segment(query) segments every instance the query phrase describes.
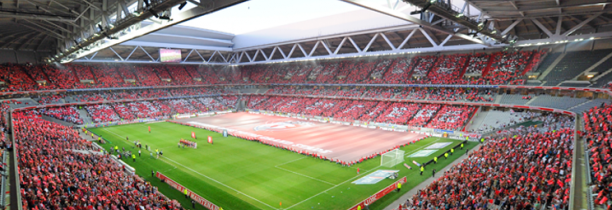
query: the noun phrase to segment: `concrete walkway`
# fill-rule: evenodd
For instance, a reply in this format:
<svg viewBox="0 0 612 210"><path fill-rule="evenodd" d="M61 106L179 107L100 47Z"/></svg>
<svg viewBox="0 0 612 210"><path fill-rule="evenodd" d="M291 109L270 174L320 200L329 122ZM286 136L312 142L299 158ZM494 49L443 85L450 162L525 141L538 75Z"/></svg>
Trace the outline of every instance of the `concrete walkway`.
<svg viewBox="0 0 612 210"><path fill-rule="evenodd" d="M441 170L436 172L437 176L438 177L431 177L421 183L403 195L397 200L385 208L383 209L386 210L396 210L399 206L401 204L405 203L406 200L410 198L418 192L418 190L423 189L430 184L435 180L441 176L451 167L459 163L468 157L468 156L469 155L465 154L464 155L460 157L447 166ZM477 146L471 149L470 148L470 153L473 151L477 151L481 146L483 144L478 144Z"/></svg>

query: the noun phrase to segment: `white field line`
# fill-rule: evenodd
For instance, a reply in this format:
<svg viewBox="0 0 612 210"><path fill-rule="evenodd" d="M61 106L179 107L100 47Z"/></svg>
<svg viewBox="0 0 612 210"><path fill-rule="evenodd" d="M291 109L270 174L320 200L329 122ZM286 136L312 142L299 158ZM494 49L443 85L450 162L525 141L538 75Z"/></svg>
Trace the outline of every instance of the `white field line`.
<svg viewBox="0 0 612 210"><path fill-rule="evenodd" d="M115 135L121 137L119 138L123 138L123 136L121 136L118 134L114 132L110 131L105 128L102 130L104 130Z"/></svg>
<svg viewBox="0 0 612 210"><path fill-rule="evenodd" d="M169 160L191 171L199 175L217 183L221 185L246 196L256 201L269 207L273 209L277 209L273 207L253 197L246 194L231 187L212 178L198 172L177 162L169 158L165 157L164 158Z"/></svg>
<svg viewBox="0 0 612 210"><path fill-rule="evenodd" d="M339 184L333 186L321 192L310 197L291 206L285 209L290 209L298 205L315 197L326 192L339 186L360 176L360 175L357 175ZM424 147L430 146L432 144L440 140L439 137L438 139L434 141L429 144L422 146L416 149L415 152ZM367 171L362 174L361 175L364 175L371 171L379 168L380 166L380 165Z"/></svg>
<svg viewBox="0 0 612 210"><path fill-rule="evenodd" d="M301 157L301 158L293 160L280 164L276 165L277 166L285 165L286 164L301 160L307 158L305 157Z"/></svg>
<svg viewBox="0 0 612 210"><path fill-rule="evenodd" d="M361 175L357 175L343 182L333 186L323 191L308 198L293 205L285 209L290 209L300 204L317 196L324 193L341 185L356 178L357 177ZM367 174L367 173L380 167L381 166L378 166L369 170L362 174Z"/></svg>
<svg viewBox="0 0 612 210"><path fill-rule="evenodd" d="M335 184L319 179L306 175L296 172L286 169L276 166L274 167L291 173L305 177L321 182L334 186L332 185L336 185Z"/></svg>
<svg viewBox="0 0 612 210"><path fill-rule="evenodd" d="M252 199L269 207L273 209L277 209L261 201L235 189L218 181L200 173L175 161L169 158L165 157L162 156L162 157L171 161L191 171L208 179L226 187L230 189L246 196ZM121 136L111 131L104 129L104 130L108 132L116 135L120 137L122 137Z"/></svg>

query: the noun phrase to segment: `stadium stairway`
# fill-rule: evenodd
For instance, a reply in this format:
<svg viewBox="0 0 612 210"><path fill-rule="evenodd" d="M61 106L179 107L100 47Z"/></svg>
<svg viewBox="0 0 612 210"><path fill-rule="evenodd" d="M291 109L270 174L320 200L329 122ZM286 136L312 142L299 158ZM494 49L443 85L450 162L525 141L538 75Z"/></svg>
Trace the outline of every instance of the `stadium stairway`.
<svg viewBox="0 0 612 210"><path fill-rule="evenodd" d="M84 123L85 125L90 123L94 121L92 119L91 117L88 112L87 112L85 108L81 108L83 109L78 109L80 116L80 117L83 121L83 125Z"/></svg>
<svg viewBox="0 0 612 210"><path fill-rule="evenodd" d="M57 119L46 115L42 115L42 119L56 123L66 126L73 127L78 125L72 123Z"/></svg>
<svg viewBox="0 0 612 210"><path fill-rule="evenodd" d="M554 68L561 60L565 57L566 53L564 53L560 55L552 62L553 63L549 65L540 76L537 80L544 81L544 79Z"/></svg>
<svg viewBox="0 0 612 210"><path fill-rule="evenodd" d="M481 127L483 123L487 117L489 115L490 111L479 111L466 126L464 130L470 132L468 131L476 130Z"/></svg>
<svg viewBox="0 0 612 210"><path fill-rule="evenodd" d="M534 96L534 97L530 99L530 100L525 103L525 105L529 105L535 101L538 97L539 96Z"/></svg>
<svg viewBox="0 0 612 210"><path fill-rule="evenodd" d="M497 94L499 95L496 95L494 102L496 104L500 104L501 101L503 96L501 94Z"/></svg>

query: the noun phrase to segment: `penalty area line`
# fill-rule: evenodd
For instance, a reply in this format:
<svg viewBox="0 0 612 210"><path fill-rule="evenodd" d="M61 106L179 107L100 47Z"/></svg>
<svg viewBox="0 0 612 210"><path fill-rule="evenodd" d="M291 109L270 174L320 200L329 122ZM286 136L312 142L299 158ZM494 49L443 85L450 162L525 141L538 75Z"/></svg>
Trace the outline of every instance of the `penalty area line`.
<svg viewBox="0 0 612 210"><path fill-rule="evenodd" d="M350 181L362 175L377 169L382 166L380 166L380 165L376 167L364 172L363 174L359 175L357 175L339 184L333 186L321 192L310 197L291 206L285 209L290 209L298 205L324 193ZM426 145L422 146L418 148L413 152L409 154L411 154L414 153L420 149L424 147L425 147L429 146L438 141L442 139L438 139Z"/></svg>
<svg viewBox="0 0 612 210"><path fill-rule="evenodd" d="M343 182L333 186L323 191L308 198L293 205L285 209L290 209L298 205L315 197L321 194L326 193L326 192L335 188L349 181L353 180L362 175L357 175ZM364 174L365 174L371 171L379 168L381 166L378 166L376 167L364 172Z"/></svg>
<svg viewBox="0 0 612 210"><path fill-rule="evenodd" d="M276 208L257 199L244 193L233 188L227 185L212 178L200 173L173 160L169 158L165 157L162 157L177 164L199 175L217 183L234 191L245 196L254 200L269 207L273 209L277 209Z"/></svg>

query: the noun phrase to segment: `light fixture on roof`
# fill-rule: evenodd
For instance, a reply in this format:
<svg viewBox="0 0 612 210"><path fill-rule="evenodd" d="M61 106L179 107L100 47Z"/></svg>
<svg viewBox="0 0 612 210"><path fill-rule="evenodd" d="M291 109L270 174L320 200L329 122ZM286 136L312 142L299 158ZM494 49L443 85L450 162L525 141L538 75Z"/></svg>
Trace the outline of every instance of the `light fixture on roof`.
<svg viewBox="0 0 612 210"><path fill-rule="evenodd" d="M178 8L180 10L181 10L186 6L187 2L185 1L186 2L181 3Z"/></svg>

